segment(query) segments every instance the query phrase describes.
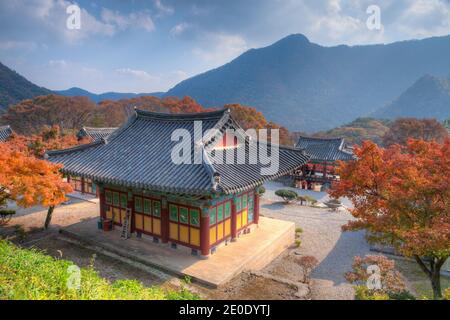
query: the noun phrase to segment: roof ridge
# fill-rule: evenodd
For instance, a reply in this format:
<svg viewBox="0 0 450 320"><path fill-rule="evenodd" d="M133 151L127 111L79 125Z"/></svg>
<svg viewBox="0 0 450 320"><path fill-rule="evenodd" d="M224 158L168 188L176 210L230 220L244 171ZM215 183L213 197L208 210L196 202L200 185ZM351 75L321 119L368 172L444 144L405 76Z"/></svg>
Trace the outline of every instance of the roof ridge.
<svg viewBox="0 0 450 320"><path fill-rule="evenodd" d="M0 129L4 130L5 129L11 129L10 125L2 125L4 126L0 126Z"/></svg>
<svg viewBox="0 0 450 320"><path fill-rule="evenodd" d="M81 144L76 146L64 149L54 150L47 150L44 155L44 158L48 158L50 156L65 154L78 151L81 151L88 148L105 143L101 138L100 140L94 141L90 143L85 144Z"/></svg>
<svg viewBox="0 0 450 320"><path fill-rule="evenodd" d="M303 139L320 140L342 140L345 138L343 137L315 137L303 136L299 136L299 139L297 140Z"/></svg>
<svg viewBox="0 0 450 320"><path fill-rule="evenodd" d="M119 127L93 127L83 126L82 129L97 130L109 130L116 129Z"/></svg>
<svg viewBox="0 0 450 320"><path fill-rule="evenodd" d="M213 111L200 112L190 113L166 113L149 111L143 110L135 109L135 113L136 113L138 117L142 117L153 118L160 120L182 120L203 119L220 118L230 109L224 109Z"/></svg>

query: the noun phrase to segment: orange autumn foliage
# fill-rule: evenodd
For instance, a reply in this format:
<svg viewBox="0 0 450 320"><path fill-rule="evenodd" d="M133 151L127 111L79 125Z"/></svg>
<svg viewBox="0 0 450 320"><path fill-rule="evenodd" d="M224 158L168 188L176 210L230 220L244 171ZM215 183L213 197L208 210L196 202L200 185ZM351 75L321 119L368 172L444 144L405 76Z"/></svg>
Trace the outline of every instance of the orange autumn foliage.
<svg viewBox="0 0 450 320"><path fill-rule="evenodd" d="M37 134L29 136L23 136L14 133L7 142L11 148L36 157L43 157L44 153L49 150L65 149L76 145L91 142L89 138L86 137L79 141L74 134L63 134L58 126L55 125L51 127L45 127Z"/></svg>
<svg viewBox="0 0 450 320"><path fill-rule="evenodd" d="M270 129L279 129L279 144L283 145L292 146L293 142L291 135L287 129L272 122L268 122L262 113L256 110L256 108L245 106L238 104L229 104L224 106L224 108L229 108L231 111L233 117L239 124L244 130L250 129L268 129L268 133L267 136L270 137Z"/></svg>
<svg viewBox="0 0 450 320"><path fill-rule="evenodd" d="M386 241L395 245L400 252L408 256L416 255L423 256L449 256L450 249L450 139L446 139L445 143L428 142L421 140L409 140L406 146L395 145L385 149L379 147L372 142L366 141L354 150L358 160L345 163L341 162L338 171L341 180L332 186L330 193L333 197L348 197L353 203L355 208L350 211L356 220L349 222L344 228L345 230L366 229L372 233L373 240Z"/></svg>
<svg viewBox="0 0 450 320"><path fill-rule="evenodd" d="M9 143L0 143L0 166L2 169L0 172L0 185L9 193L9 198L16 201L19 206L24 207L28 207L36 205L49 206L54 206L64 201L66 193L72 192L71 186L62 180L62 177L59 171L61 166L39 159L15 148Z"/></svg>
<svg viewBox="0 0 450 320"><path fill-rule="evenodd" d="M356 219L344 226L342 230L357 230L364 229L368 231L368 239L375 242L392 245L401 254L414 258L430 279L435 297L441 297L439 270L450 254L450 139L448 138L442 143L409 139L406 146L393 145L386 149L381 148L370 141L365 141L361 146L354 149L357 160L339 164L337 171L341 179L331 187L330 194L333 198L348 197L355 207L349 211Z"/></svg>

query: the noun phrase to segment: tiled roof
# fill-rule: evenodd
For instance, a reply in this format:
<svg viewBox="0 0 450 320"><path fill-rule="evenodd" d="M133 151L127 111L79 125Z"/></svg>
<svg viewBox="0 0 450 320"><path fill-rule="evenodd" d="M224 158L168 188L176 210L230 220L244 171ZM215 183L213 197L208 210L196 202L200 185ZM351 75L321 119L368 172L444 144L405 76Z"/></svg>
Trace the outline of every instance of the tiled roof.
<svg viewBox="0 0 450 320"><path fill-rule="evenodd" d="M83 127L80 130L77 134L78 139L85 137L89 137L94 141L100 140L109 136L113 131L117 129L118 128L103 128L87 127Z"/></svg>
<svg viewBox="0 0 450 320"><path fill-rule="evenodd" d="M349 151L345 149L345 142L343 138L320 138L304 137L300 137L295 147L303 150L310 155L312 161L329 161L331 162L339 160L350 160L354 159L353 154Z"/></svg>
<svg viewBox="0 0 450 320"><path fill-rule="evenodd" d="M308 161L308 156L298 149L284 147L280 147L278 173L271 175L261 175L260 168L268 166L258 162L252 165L248 159L249 149L256 147L254 143L246 143L239 146L235 152L240 148L245 148L246 160L244 164L217 164L211 161L205 152L219 141L227 128L240 128L231 117L229 110L223 110L203 113L183 114L165 114L136 110L135 114L121 127L115 131L106 139L64 150L47 152L47 156L50 161L64 165L63 173L86 177L102 182L130 187L174 193L183 193L197 195L208 194L216 192L234 193L250 189L261 184L265 181L289 173ZM202 121L202 133L196 132L200 137L205 134L203 142L191 144L191 158L193 158L194 148L199 146L203 149L204 161L199 164L173 164L171 157L172 148L179 142L171 141L172 132L176 129L186 129L194 137L194 121ZM205 135L206 131L213 128L220 130L214 135Z"/></svg>
<svg viewBox="0 0 450 320"><path fill-rule="evenodd" d="M4 142L5 141L11 136L13 132L9 125L5 125L7 126L0 126L0 142Z"/></svg>

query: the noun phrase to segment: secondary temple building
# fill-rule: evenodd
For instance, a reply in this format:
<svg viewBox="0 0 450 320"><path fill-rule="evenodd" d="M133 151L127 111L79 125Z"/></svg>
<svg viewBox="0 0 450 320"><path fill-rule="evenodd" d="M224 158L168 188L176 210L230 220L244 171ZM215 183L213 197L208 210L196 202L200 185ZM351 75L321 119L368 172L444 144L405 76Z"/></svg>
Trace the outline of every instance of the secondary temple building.
<svg viewBox="0 0 450 320"><path fill-rule="evenodd" d="M5 125L7 126L0 126L0 142L5 142L13 133L13 132L9 125Z"/></svg>
<svg viewBox="0 0 450 320"><path fill-rule="evenodd" d="M77 134L77 138L80 140L87 137L94 141L100 140L109 136L112 132L116 130L118 128L112 127L85 127L83 126L79 131Z"/></svg>
<svg viewBox="0 0 450 320"><path fill-rule="evenodd" d="M329 187L332 181L339 179L335 172L335 168L337 165L337 161L346 161L353 160L354 156L350 149L346 148L345 142L344 138L324 138L300 137L295 147L310 155L310 161L306 164L298 168L294 171L294 175L296 186L305 189L311 189L319 191L319 189Z"/></svg>
<svg viewBox="0 0 450 320"><path fill-rule="evenodd" d="M89 195L99 197L98 189L95 183L92 179L71 175L67 175L67 182L70 183L74 191ZM76 136L80 140L87 137L91 141L99 141L103 139L108 137L111 133L117 129L113 127L82 127L78 132Z"/></svg>
<svg viewBox="0 0 450 320"><path fill-rule="evenodd" d="M306 163L309 157L301 150L280 146L278 156L278 170L270 175L262 175L261 168L267 167L266 162L250 161L252 148L271 145L265 142L250 143L252 138L246 135L240 139L230 139L225 131L240 129L228 110L188 114L164 114L135 110L135 114L122 126L105 138L66 150L51 151L46 154L49 161L63 164L63 174L89 179L98 186L101 219L105 221L112 220L115 226L129 227L129 233L141 237L151 237L155 242L170 243L171 247L184 246L190 248L193 254L207 256L220 245L236 240L239 236L247 233L259 223L259 186L265 181L289 174ZM172 153L179 141L173 141L173 133L178 129L183 129L195 138L188 144L192 151L185 155L190 159L194 157L194 150L201 150L203 157L200 162L184 163L174 163ZM222 163L212 160L210 155L219 150L231 150L234 155L244 152L245 163Z"/></svg>

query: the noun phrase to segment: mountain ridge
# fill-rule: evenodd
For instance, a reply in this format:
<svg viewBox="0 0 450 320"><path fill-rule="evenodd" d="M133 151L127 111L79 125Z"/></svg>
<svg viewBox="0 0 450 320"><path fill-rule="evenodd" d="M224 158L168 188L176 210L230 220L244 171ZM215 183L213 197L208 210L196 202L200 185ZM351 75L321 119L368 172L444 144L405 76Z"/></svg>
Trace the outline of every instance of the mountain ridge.
<svg viewBox="0 0 450 320"><path fill-rule="evenodd" d="M438 77L427 74L420 78L410 87L389 104L373 113L376 118L392 119L399 117L434 118L443 121L450 118L450 74L445 77Z"/></svg>
<svg viewBox="0 0 450 320"><path fill-rule="evenodd" d="M207 108L232 103L254 106L271 120L285 125L290 129L310 132L329 129L351 121L356 118L369 115L393 100L423 75L429 73L439 76L450 71L450 36L436 37L419 40L410 40L385 44L349 46L345 45L326 47L310 42L304 35L289 35L269 46L257 49L251 49L224 65L180 82L163 96L190 96Z"/></svg>

